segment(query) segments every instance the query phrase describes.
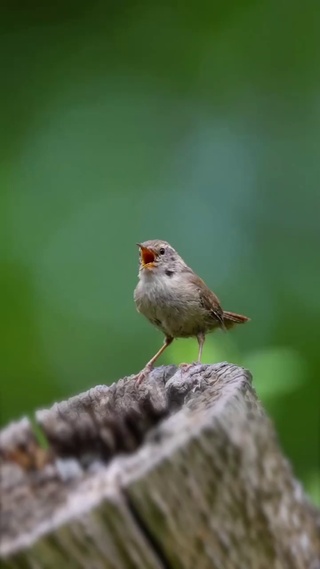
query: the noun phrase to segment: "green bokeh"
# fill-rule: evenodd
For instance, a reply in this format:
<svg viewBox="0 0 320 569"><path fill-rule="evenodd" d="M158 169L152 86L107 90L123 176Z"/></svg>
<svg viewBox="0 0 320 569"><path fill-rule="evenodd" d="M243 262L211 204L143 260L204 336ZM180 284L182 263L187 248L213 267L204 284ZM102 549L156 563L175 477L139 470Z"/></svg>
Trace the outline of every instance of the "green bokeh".
<svg viewBox="0 0 320 569"><path fill-rule="evenodd" d="M320 235L319 212L320 82L319 1L235 1L165 5L153 3L58 2L39 6L29 2L1 9L0 28L1 88L0 92L1 146L0 180L1 288L1 424L102 382L108 383L140 369L162 342L161 335L136 313L132 296L137 277L137 241L153 238L167 239L218 294L225 308L250 315L253 322L227 336L218 334L209 338L204 357L208 363L225 359L250 367L257 391L276 424L282 445L315 501L319 501L319 346L320 288L319 251ZM171 362L196 358L195 342L180 340L170 347L162 361Z"/></svg>

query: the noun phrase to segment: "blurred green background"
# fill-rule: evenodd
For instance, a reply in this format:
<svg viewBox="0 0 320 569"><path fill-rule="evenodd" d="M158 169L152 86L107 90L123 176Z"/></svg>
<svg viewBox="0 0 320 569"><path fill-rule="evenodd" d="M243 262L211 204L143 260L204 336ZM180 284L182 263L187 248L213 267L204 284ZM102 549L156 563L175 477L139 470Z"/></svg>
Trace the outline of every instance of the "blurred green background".
<svg viewBox="0 0 320 569"><path fill-rule="evenodd" d="M102 382L108 383L139 370L162 343L162 335L137 313L132 299L139 266L136 242L158 237L169 241L219 296L225 308L249 315L253 321L228 335L214 334L206 344L205 362L228 360L251 368L255 386L276 425L282 445L314 501L319 503L319 365L320 276L319 263L320 159L320 18L319 1L239 0L183 3L58 1L49 3L3 1L0 18L1 89L0 94L1 129L0 200L1 264L1 424ZM196 340L177 340L158 364L194 360L197 352Z"/></svg>

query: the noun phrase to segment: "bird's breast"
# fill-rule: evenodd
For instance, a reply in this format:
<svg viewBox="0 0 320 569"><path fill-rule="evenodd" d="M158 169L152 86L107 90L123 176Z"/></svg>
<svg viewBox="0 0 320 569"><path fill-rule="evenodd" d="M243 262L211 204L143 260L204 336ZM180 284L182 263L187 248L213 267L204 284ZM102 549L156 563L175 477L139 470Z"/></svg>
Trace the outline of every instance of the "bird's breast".
<svg viewBox="0 0 320 569"><path fill-rule="evenodd" d="M189 285L184 283L182 279L177 275L166 276L166 275L147 275L141 278L136 288L134 296L138 311L142 313L146 317L166 334L173 337L186 337L195 335L203 329L204 322L204 315L196 291L191 289Z"/></svg>
<svg viewBox="0 0 320 569"><path fill-rule="evenodd" d="M167 277L160 275L147 273L142 275L136 288L135 293L135 299L138 310L144 313L147 311L157 312L166 311L167 308L176 305L179 301L179 289L177 279L175 276Z"/></svg>

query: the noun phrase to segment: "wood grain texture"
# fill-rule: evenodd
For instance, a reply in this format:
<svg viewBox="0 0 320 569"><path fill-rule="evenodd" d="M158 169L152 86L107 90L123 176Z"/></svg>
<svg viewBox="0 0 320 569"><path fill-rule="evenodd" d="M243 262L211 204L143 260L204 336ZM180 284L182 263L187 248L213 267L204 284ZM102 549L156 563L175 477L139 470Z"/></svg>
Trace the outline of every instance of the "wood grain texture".
<svg viewBox="0 0 320 569"><path fill-rule="evenodd" d="M40 448L28 419L10 425L0 433L1 497L1 530L0 559L4 568L145 569L187 568L212 569L320 569L320 514L309 502L279 447L273 427L256 397L248 371L226 363L209 366L197 364L186 371L173 366L156 368L138 389L131 377L122 379L110 387L98 386L85 393L36 413L37 422L49 440L49 451Z"/></svg>

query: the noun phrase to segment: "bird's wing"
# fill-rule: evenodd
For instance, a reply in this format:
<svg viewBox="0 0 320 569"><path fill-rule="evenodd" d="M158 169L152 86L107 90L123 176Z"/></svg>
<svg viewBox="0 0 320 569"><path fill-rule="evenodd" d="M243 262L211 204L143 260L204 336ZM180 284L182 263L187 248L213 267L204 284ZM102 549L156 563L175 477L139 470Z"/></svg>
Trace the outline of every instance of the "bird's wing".
<svg viewBox="0 0 320 569"><path fill-rule="evenodd" d="M188 267L188 278L191 283L197 288L201 305L219 322L221 328L225 328L224 320L223 315L223 310L221 306L218 298L209 288L201 278L197 275Z"/></svg>

